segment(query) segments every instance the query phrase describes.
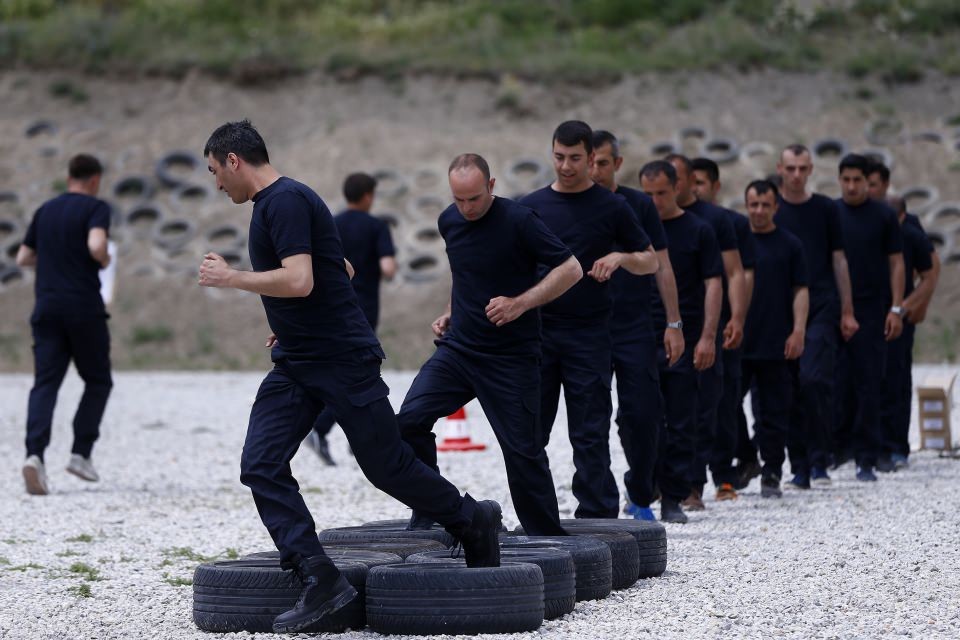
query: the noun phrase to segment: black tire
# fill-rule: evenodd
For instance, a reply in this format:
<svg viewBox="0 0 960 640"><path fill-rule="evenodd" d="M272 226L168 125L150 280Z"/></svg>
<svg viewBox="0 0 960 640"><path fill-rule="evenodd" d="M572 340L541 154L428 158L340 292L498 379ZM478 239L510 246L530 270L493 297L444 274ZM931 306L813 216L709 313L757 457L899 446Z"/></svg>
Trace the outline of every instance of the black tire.
<svg viewBox="0 0 960 640"><path fill-rule="evenodd" d="M677 138L682 141L691 138L706 140L711 136L708 128L694 125L681 128L677 132Z"/></svg>
<svg viewBox="0 0 960 640"><path fill-rule="evenodd" d="M449 200L439 195L426 194L415 197L408 201L407 210L408 219L417 223L430 222L435 232L437 228L436 221L440 215L450 204Z"/></svg>
<svg viewBox="0 0 960 640"><path fill-rule="evenodd" d="M372 630L382 634L445 635L491 633L511 633L533 631L541 626L544 614L543 593L543 577L539 566L521 563L487 568L467 568L445 563L383 565L370 570L367 581L367 622Z"/></svg>
<svg viewBox="0 0 960 640"><path fill-rule="evenodd" d="M931 207L925 215L925 221L927 225L943 229L954 226L960 219L960 201L955 202L941 202Z"/></svg>
<svg viewBox="0 0 960 640"><path fill-rule="evenodd" d="M393 199L402 197L408 192L408 185L406 181L400 173L392 169L380 169L373 172L372 176L376 179L377 183L376 190L377 196L384 199Z"/></svg>
<svg viewBox="0 0 960 640"><path fill-rule="evenodd" d="M189 181L189 176L197 172L202 163L200 157L191 151L180 150L167 153L158 161L155 170L156 176L162 185L168 188L175 188Z"/></svg>
<svg viewBox="0 0 960 640"><path fill-rule="evenodd" d="M848 151L848 147L845 141L834 138L825 138L815 142L811 149L813 154L814 160L822 162L829 161L834 161L838 162Z"/></svg>
<svg viewBox="0 0 960 640"><path fill-rule="evenodd" d="M17 266L10 266L8 267L0 268L0 285L5 286L11 286L20 283L25 279L23 273Z"/></svg>
<svg viewBox="0 0 960 640"><path fill-rule="evenodd" d="M452 547L455 543L454 537L442 529L418 530L408 531L402 526L381 526L377 527L359 526L326 529L318 533L321 543L352 540L359 541L380 541L384 539L424 539L437 541L447 548Z"/></svg>
<svg viewBox="0 0 960 640"><path fill-rule="evenodd" d="M204 204L212 199L213 191L207 185L197 184L188 184L184 183L176 187L170 196L171 202L177 211L192 213L195 208Z"/></svg>
<svg viewBox="0 0 960 640"><path fill-rule="evenodd" d="M506 180L513 186L521 190L530 190L542 187L550 181L551 169L545 162L537 158L526 157L514 160L508 167L505 176Z"/></svg>
<svg viewBox="0 0 960 640"><path fill-rule="evenodd" d="M193 619L198 628L205 631L226 632L271 632L274 618L294 606L302 589L300 581L292 572L282 570L277 563L268 559L247 559L199 565L194 573L193 590ZM335 564L349 583L357 589L359 595L343 608L303 631L308 633L339 632L349 628L359 629L365 626L364 587L368 569L363 563L334 560Z"/></svg>
<svg viewBox="0 0 960 640"><path fill-rule="evenodd" d="M718 164L724 164L736 161L739 157L740 151L739 145L734 140L727 138L712 138L704 141L700 148L701 155L712 160Z"/></svg>
<svg viewBox="0 0 960 640"><path fill-rule="evenodd" d="M571 554L564 549L541 548L501 549L501 559L502 563L525 563L534 564L540 567L544 582L544 619L555 619L574 610L576 598L576 580L575 565ZM418 553L408 557L407 562L412 563L442 562L465 565L464 557L452 558L449 550Z"/></svg>
<svg viewBox="0 0 960 640"><path fill-rule="evenodd" d="M929 185L915 185L904 189L899 193L900 197L904 199L906 203L908 211L921 215L925 214L934 204L938 202L940 195L939 191L935 186Z"/></svg>
<svg viewBox="0 0 960 640"><path fill-rule="evenodd" d="M128 202L133 200L138 202L148 200L152 198L155 190L154 185L150 179L146 176L138 175L130 175L121 179L114 184L112 189L113 197L118 200L124 200Z"/></svg>
<svg viewBox="0 0 960 640"><path fill-rule="evenodd" d="M603 599L612 591L612 556L609 546L598 540L586 537L571 536L563 537L516 536L500 536L501 549L523 549L546 548L560 549L570 553L576 568L576 601Z"/></svg>
<svg viewBox="0 0 960 640"><path fill-rule="evenodd" d="M155 227L153 234L153 241L155 245L170 252L174 252L180 249L194 238L196 234L196 227L192 221L185 219L174 219L162 222Z"/></svg>
<svg viewBox="0 0 960 640"><path fill-rule="evenodd" d="M428 252L439 251L443 246L443 239L436 225L432 224L421 223L412 226L407 236L408 245L418 251L422 250Z"/></svg>
<svg viewBox="0 0 960 640"><path fill-rule="evenodd" d="M403 262L403 274L406 281L416 283L429 282L435 280L440 276L443 264L439 257L439 251L437 252L420 252L411 256Z"/></svg>
<svg viewBox="0 0 960 640"><path fill-rule="evenodd" d="M332 547L324 549L325 554L336 561L359 562L370 568L387 564L400 564L405 560L395 553ZM257 552L243 556L241 559L275 560L279 562L280 555L279 551L274 551ZM449 551L445 550L441 552L449 554Z"/></svg>
<svg viewBox="0 0 960 640"><path fill-rule="evenodd" d="M0 243L2 243L12 239L18 235L22 227L20 221L14 218L13 217L0 217Z"/></svg>
<svg viewBox="0 0 960 640"><path fill-rule="evenodd" d="M49 120L39 120L32 123L26 128L25 133L26 137L33 138L42 135L52 136L57 132L58 128L57 124Z"/></svg>
<svg viewBox="0 0 960 640"><path fill-rule="evenodd" d="M637 543L639 555L639 578L657 577L665 572L667 564L667 536L665 527L660 522L629 519L563 519L560 524L571 533L577 533L595 528L602 530L610 529L625 532L631 534Z"/></svg>
<svg viewBox="0 0 960 640"><path fill-rule="evenodd" d="M236 225L230 224L225 224L212 228L206 235L206 242L210 250L217 251L225 249L238 249L242 248L245 242L245 235L242 229Z"/></svg>
<svg viewBox="0 0 960 640"><path fill-rule="evenodd" d="M408 531L405 523L401 525L388 524L380 525L366 525L334 528L321 531L319 535L321 543L338 540L362 540L377 541L386 538L409 538L435 540L448 548L453 546L456 542L453 536L443 529L418 530Z"/></svg>
<svg viewBox="0 0 960 640"><path fill-rule="evenodd" d="M592 537L608 545L611 552L611 589L616 590L627 589L637 582L640 570L639 565L640 561L638 548L634 539L629 533L610 530L595 530L591 531L571 531L572 535L580 537Z"/></svg>
<svg viewBox="0 0 960 640"><path fill-rule="evenodd" d="M648 155L658 159L668 155L681 152L681 148L679 144L674 141L666 140L662 141L656 142L649 146Z"/></svg>
<svg viewBox="0 0 960 640"><path fill-rule="evenodd" d="M882 163L892 170L895 166L895 158L893 153L887 149L880 147L871 147L859 151L860 154L875 162Z"/></svg>
<svg viewBox="0 0 960 640"><path fill-rule="evenodd" d="M383 538L379 541L364 541L355 539L323 542L324 550L331 550L339 549L384 552L394 554L404 559L416 553L439 550L449 550L443 544L435 540L415 538Z"/></svg>
<svg viewBox="0 0 960 640"><path fill-rule="evenodd" d="M370 521L362 524L363 527L380 527L378 528L388 527L392 528L396 527L405 528L409 522L409 519L390 519L386 520ZM444 530L443 526L438 523L434 523L431 529L438 530ZM501 524L501 533L508 533L507 528Z"/></svg>
<svg viewBox="0 0 960 640"><path fill-rule="evenodd" d="M903 135L904 125L900 120L893 118L882 118L869 121L865 126L865 137L869 144L879 146L884 146L892 144L897 144L903 141Z"/></svg>
<svg viewBox="0 0 960 640"><path fill-rule="evenodd" d="M131 208L126 215L124 221L125 225L132 230L134 235L141 238L150 236L155 228L164 220L164 212L158 207L148 203L142 203Z"/></svg>

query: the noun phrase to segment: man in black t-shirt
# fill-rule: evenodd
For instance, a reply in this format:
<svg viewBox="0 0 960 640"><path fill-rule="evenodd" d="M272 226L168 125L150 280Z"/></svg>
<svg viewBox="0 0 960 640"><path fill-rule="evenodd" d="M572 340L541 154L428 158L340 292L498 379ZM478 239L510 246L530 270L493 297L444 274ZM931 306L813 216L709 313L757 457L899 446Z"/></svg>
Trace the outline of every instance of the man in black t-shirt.
<svg viewBox="0 0 960 640"><path fill-rule="evenodd" d="M698 402L698 413L695 449L696 461L691 470L691 492L683 505L689 510L703 510L702 492L706 481L706 469L712 457L714 437L717 429L718 412L723 392L723 359L719 354L724 349L735 349L741 344L747 305L746 281L737 237L733 224L725 210L697 197L693 189L693 165L691 159L679 154L670 154L664 159L673 165L677 174L678 207L697 216L709 224L714 231L721 253L724 269L722 283L725 297L729 303L729 317L721 317L721 328L716 337L717 357L712 365L699 373Z"/></svg>
<svg viewBox="0 0 960 640"><path fill-rule="evenodd" d="M809 490L811 484L828 486L831 481L827 471L833 428L833 401L835 397L836 366L840 343L850 339L858 330L837 203L826 196L808 191L807 184L813 169L811 152L802 145L791 145L782 150L777 170L783 181L775 222L778 227L790 232L802 242L807 267L810 304L804 348L796 370L793 406L787 444L793 475L787 487ZM750 456L742 451L737 455L745 469L740 482L750 477Z"/></svg>
<svg viewBox="0 0 960 640"><path fill-rule="evenodd" d="M657 257L626 200L592 181L589 173L593 158L592 129L581 121L568 121L558 126L554 133L552 149L556 181L522 198L519 203L538 211L546 226L574 253L586 276L564 294L541 309L543 345L541 368L541 414L545 445L556 416L561 385L566 403L568 432L573 447L575 471L571 489L579 502L575 515L580 518L595 517L616 518L619 512L619 490L610 469L609 432L612 409L611 395L610 278L620 267L635 275L652 274L658 269Z"/></svg>
<svg viewBox="0 0 960 640"><path fill-rule="evenodd" d="M213 132L203 151L218 188L236 203L255 202L248 235L252 272L235 270L219 255L208 252L200 266L199 285L234 288L260 294L271 330L273 370L264 379L253 405L241 459L241 482L250 488L260 516L280 552L280 566L296 573L304 587L295 607L274 619L274 633L299 632L350 602L357 594L322 549L312 518L291 474L290 462L323 406L332 406L365 476L380 489L441 524L463 544L467 566L499 566L500 505L492 501L477 502L460 492L436 471L418 460L409 446L401 440L380 367L384 355L351 287L338 233L326 204L309 187L281 175L271 166L264 141L248 121L226 123Z"/></svg>
<svg viewBox="0 0 960 640"><path fill-rule="evenodd" d="M582 270L570 250L545 226L535 211L493 195L494 183L485 160L476 154L464 154L454 159L447 173L454 203L441 214L437 224L445 243L453 279L451 299L446 311L432 324L438 347L413 381L397 417L403 439L411 445L420 460L437 469L436 439L432 431L436 421L477 397L490 422L502 450L512 499L519 519L528 535L566 535L560 526L557 498L540 430L540 336L539 307L559 297L582 277ZM433 521L414 512L410 528L429 528ZM541 265L550 270L541 281L537 273Z"/></svg>
<svg viewBox="0 0 960 640"><path fill-rule="evenodd" d="M91 461L91 452L99 434L99 427L112 386L109 352L110 344L106 312L100 292L99 269L109 264L108 239L110 207L97 197L103 170L99 161L91 155L82 154L71 158L66 192L42 205L35 213L16 257L18 266L36 268L35 292L36 300L31 322L34 345L35 381L28 402L26 449L27 457L22 472L28 494L45 495L50 492L43 457L50 440L52 419L58 391L71 360L86 385L73 422L74 439L67 471L87 481L97 481L99 477Z"/></svg>
<svg viewBox="0 0 960 640"><path fill-rule="evenodd" d="M902 305L904 286L903 238L896 215L886 204L868 199L866 174L871 162L862 155L849 154L840 161L839 171L842 196L837 202L842 227L859 330L841 349L841 363L846 373L840 381L842 416L837 438L850 434L836 443L838 451L853 451L857 464L857 479L861 481L876 481L874 471L882 444L882 428L880 410L887 341L895 340L902 331Z"/></svg>
<svg viewBox="0 0 960 640"><path fill-rule="evenodd" d="M356 271L350 282L357 295L361 308L371 327L376 332L379 315L379 289L381 280L390 280L395 276L397 268L394 247L388 224L370 214L374 198L376 179L364 173L353 173L345 179L342 190L348 206L346 210L333 217L342 243L345 257ZM305 441L327 465L334 466L335 462L330 454L326 438L336 419L329 406L320 414L311 433Z"/></svg>
<svg viewBox="0 0 960 640"><path fill-rule="evenodd" d="M663 412L663 400L660 392L656 357L657 345L651 314L651 298L654 281L665 306L668 323L677 323L680 319L675 278L670 263L663 226L653 202L645 193L617 184L616 174L623 162L617 139L609 131L594 131L594 161L590 177L598 184L624 197L633 211L657 253L659 268L654 276L636 276L619 269L610 280L613 293L613 309L610 325L613 369L616 376L618 407L616 415L620 438L628 464L624 479L627 496L625 512L637 519L651 520L656 519L650 507L656 495L655 467ZM673 364L684 351L683 333L679 328L666 327L661 339L670 345L667 351L673 355Z"/></svg>
<svg viewBox="0 0 960 640"><path fill-rule="evenodd" d="M709 461L718 500L729 500L736 499L737 472L732 463L737 451L738 428L742 412L741 375L742 347L729 339L721 348L722 391L717 413L715 437L713 441ZM756 250L755 240L747 217L729 209L722 208L734 229L744 274L745 310L749 309L752 296ZM693 190L698 200L715 205L721 186L719 168L716 162L707 158L695 158L691 161L693 173ZM726 297L721 312L721 326L726 326L731 318L731 308Z"/></svg>
<svg viewBox="0 0 960 640"><path fill-rule="evenodd" d="M654 202L664 227L671 264L675 273L681 322L668 324L664 303L657 294L652 297L652 313L658 344L657 359L661 392L665 403L663 430L657 463L657 477L661 493L661 520L684 524L688 520L679 503L691 493L690 479L695 461L695 440L697 425L698 374L712 366L716 357L716 342L722 295L722 261L716 238L709 225L698 217L682 210L677 204L677 172L673 165L665 161L655 161L644 166L640 173L641 188ZM686 348L678 360L667 344L658 341L667 327L683 330Z"/></svg>
<svg viewBox="0 0 960 640"><path fill-rule="evenodd" d="M769 181L753 181L744 192L751 229L756 241L755 294L760 303L750 308L745 326L743 347L743 396L752 389L752 402L758 409L755 419L756 438L763 460L761 495L767 498L781 498L782 492L780 486L793 389L793 377L789 368L803 352L809 304L806 269L801 241L790 233L777 227L773 221L778 203L776 186Z"/></svg>

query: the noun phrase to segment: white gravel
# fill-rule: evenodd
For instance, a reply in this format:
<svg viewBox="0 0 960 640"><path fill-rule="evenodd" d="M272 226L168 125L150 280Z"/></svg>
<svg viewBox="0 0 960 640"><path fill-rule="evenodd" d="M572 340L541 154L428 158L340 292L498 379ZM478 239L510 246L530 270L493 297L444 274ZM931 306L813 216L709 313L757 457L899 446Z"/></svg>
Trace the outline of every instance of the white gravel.
<svg viewBox="0 0 960 640"><path fill-rule="evenodd" d="M94 460L104 480L90 485L66 474L72 414L82 387L72 371L61 392L47 461L54 493L41 499L24 494L20 473L26 402L32 379L23 375L0 375L0 544L0 638L210 638L192 624L190 578L200 556L223 556L272 548L248 492L238 481L238 461L250 405L263 373L118 373ZM663 578L645 580L600 602L579 603L574 613L523 636L556 638L713 637L871 638L883 635L960 638L960 502L957 498L960 463L924 452L913 455L909 471L882 476L876 486L856 483L849 466L836 473L833 488L786 494L782 501L761 500L756 481L734 504L709 501L707 512L692 515L689 525L668 525L670 562ZM353 463L339 429L330 438L339 467L324 467L305 449L292 464L320 528L354 524L373 519L407 516L406 508L369 486ZM467 407L478 440L492 445L486 452L442 455L442 471L462 489L503 502L506 524L516 525L498 449L477 405ZM572 463L561 414L549 451L563 512L569 516L576 504L570 492ZM386 373L395 406L399 404L413 374ZM619 479L625 465L617 444L613 467ZM372 632L350 632L344 638L376 637Z"/></svg>

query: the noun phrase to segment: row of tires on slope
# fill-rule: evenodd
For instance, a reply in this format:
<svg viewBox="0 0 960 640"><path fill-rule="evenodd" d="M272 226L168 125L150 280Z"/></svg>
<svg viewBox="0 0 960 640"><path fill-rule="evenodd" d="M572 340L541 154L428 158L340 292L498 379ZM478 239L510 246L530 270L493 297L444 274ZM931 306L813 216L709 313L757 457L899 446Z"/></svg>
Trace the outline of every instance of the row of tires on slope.
<svg viewBox="0 0 960 640"><path fill-rule="evenodd" d="M317 623L305 632L336 632L367 627L379 633L421 635L525 632L537 629L543 621L557 619L573 611L578 601L605 599L613 590L627 589L640 579L661 576L667 565L666 529L658 522L592 519L563 521L568 537L537 537L524 535L522 528L501 534L501 567L468 569L452 548L456 540L441 528L406 532L406 520L380 521L323 531L318 535L328 555L359 594L349 605ZM302 586L293 573L280 568L278 551L251 554L236 560L198 565L193 578L193 620L201 630L216 632L270 632L274 618L295 605Z"/></svg>

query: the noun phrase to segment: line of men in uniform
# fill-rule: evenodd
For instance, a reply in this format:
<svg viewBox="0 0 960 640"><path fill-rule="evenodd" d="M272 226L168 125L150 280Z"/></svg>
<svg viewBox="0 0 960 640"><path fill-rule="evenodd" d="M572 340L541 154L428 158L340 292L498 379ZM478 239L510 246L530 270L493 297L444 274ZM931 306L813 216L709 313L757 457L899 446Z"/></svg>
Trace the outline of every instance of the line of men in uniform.
<svg viewBox="0 0 960 640"><path fill-rule="evenodd" d="M763 497L780 497L787 450L793 475L786 485L800 490L830 483L829 469L855 457L859 481L876 480L875 470L890 471L907 466L913 330L926 314L939 271L938 256L915 216L907 215L902 199L886 203L889 169L860 155L845 156L838 167L843 196L836 200L807 191L813 167L809 149L794 144L781 151L777 176L749 183L744 194L747 217L714 204L722 184L716 162L673 154L640 169L641 191L625 187L616 178L623 161L616 136L572 120L558 126L551 140L556 181L515 201L493 195L495 181L484 158L471 153L457 156L448 173L455 202L438 217L454 280L450 304L433 325L438 349L417 375L397 417L402 434L420 458L436 469L435 422L477 397L502 448L511 492L520 521L531 534L559 534L556 496L544 450L554 424L562 387L575 468L572 484L577 517L617 517L621 509L619 485L610 470L609 429L612 413L611 387L615 373L618 403L615 419L627 463L625 512L639 519L655 519L651 505L659 499L663 521L687 522L686 511L704 509L703 490L710 472L718 501L731 500L758 475ZM756 437L750 439L742 406L750 392ZM431 521L414 512L410 527L430 527ZM368 251L376 245L386 226L368 236ZM572 281L574 261L584 275ZM341 230L346 246L357 243Z"/></svg>

